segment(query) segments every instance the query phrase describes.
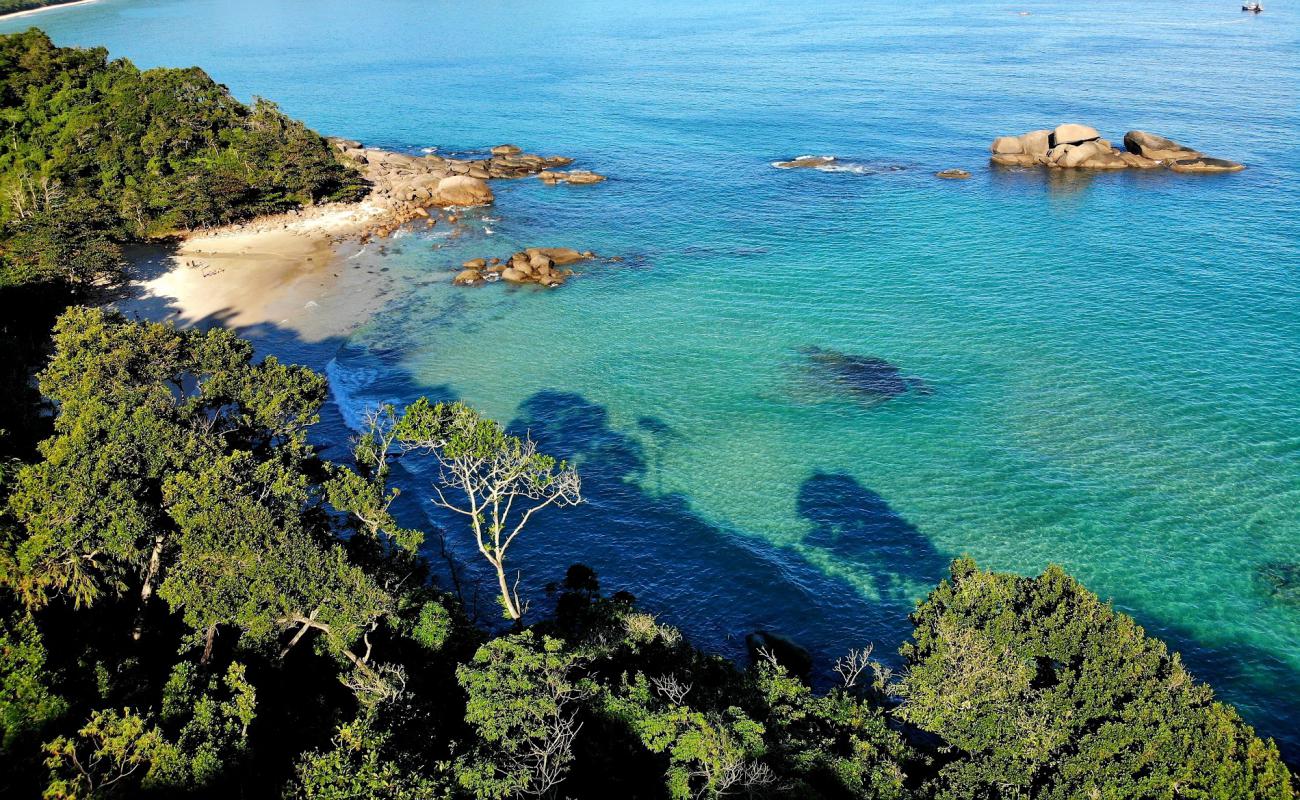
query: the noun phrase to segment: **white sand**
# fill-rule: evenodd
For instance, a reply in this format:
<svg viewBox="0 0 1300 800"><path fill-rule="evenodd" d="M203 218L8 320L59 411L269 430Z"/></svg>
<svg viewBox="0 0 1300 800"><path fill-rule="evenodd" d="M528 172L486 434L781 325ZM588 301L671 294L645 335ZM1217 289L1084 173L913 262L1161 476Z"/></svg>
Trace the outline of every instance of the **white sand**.
<svg viewBox="0 0 1300 800"><path fill-rule="evenodd" d="M0 20L10 19L29 16L51 10L67 8L84 5L99 1L97 0L77 0L74 2L64 3L19 11L6 14L0 15Z"/></svg>
<svg viewBox="0 0 1300 800"><path fill-rule="evenodd" d="M293 332L309 342L347 333L365 320L379 307L380 282L365 270L367 263L355 257L365 249L361 244L345 243L384 212L370 203L323 206L294 215L259 219L255 223L191 235L173 252L168 270L159 276L133 284L133 299L116 304L125 311L141 310L160 301L173 311L173 318L182 325L219 323L237 329L262 324L274 325Z"/></svg>

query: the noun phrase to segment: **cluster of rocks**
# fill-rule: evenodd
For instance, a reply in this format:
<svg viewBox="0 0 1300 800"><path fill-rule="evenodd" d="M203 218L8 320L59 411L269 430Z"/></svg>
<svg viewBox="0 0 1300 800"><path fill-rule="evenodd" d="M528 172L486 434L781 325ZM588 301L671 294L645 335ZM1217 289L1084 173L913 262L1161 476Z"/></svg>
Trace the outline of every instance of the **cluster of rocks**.
<svg viewBox="0 0 1300 800"><path fill-rule="evenodd" d="M500 280L519 284L530 283L550 287L559 287L574 273L567 265L595 258L595 254L589 251L579 251L568 248L528 248L505 259L493 258L477 258L464 262L462 269L452 281L457 285L468 286Z"/></svg>
<svg viewBox="0 0 1300 800"><path fill-rule="evenodd" d="M1004 166L1041 166L1071 169L1147 169L1164 167L1177 172L1232 172L1244 169L1244 164L1208 157L1202 153L1161 136L1142 131L1130 131L1124 135L1124 149L1114 148L1096 129L1086 125L1067 123L1050 130L1036 130L1016 136L999 136L992 143L992 162Z"/></svg>
<svg viewBox="0 0 1300 800"><path fill-rule="evenodd" d="M429 218L428 207L465 207L491 204L495 197L487 182L491 179L514 179L536 175L550 182L589 183L599 182L605 178L589 171L555 172L555 168L567 166L574 160L563 156L542 156L525 153L515 145L501 145L491 148L490 157L475 159L455 159L433 154L419 156L365 147L358 141L335 138L330 140L346 160L355 165L372 186L367 200L383 212L381 220L364 236L386 236L399 226L420 217Z"/></svg>

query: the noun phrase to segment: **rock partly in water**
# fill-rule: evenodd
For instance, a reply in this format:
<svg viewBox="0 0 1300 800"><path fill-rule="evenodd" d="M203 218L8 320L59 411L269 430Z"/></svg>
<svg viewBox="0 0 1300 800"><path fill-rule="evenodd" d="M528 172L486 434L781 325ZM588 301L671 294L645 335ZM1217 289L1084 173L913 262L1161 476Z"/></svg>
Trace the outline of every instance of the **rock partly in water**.
<svg viewBox="0 0 1300 800"><path fill-rule="evenodd" d="M1223 159L1208 157L1197 157L1199 158L1182 159L1168 162L1167 166L1170 170L1180 173L1217 173L1236 172L1246 169L1243 164Z"/></svg>
<svg viewBox="0 0 1300 800"><path fill-rule="evenodd" d="M971 173L965 170L957 168L950 168L939 171L935 173L936 177L943 179L966 179L971 177Z"/></svg>
<svg viewBox="0 0 1300 800"><path fill-rule="evenodd" d="M439 180L432 198L433 204L448 206L474 206L491 204L494 199L494 194L484 179L467 175L452 175Z"/></svg>
<svg viewBox="0 0 1300 800"><path fill-rule="evenodd" d="M1130 131L1124 136L1125 151L1115 148L1092 127L1075 123L1058 125L1053 131L1038 130L1015 136L999 136L992 141L990 162L1000 166L1017 167L1045 166L1053 168L1095 170L1148 169L1164 166L1176 172L1230 172L1242 170L1244 166L1235 162L1205 157L1200 153L1161 136L1142 131Z"/></svg>
<svg viewBox="0 0 1300 800"><path fill-rule="evenodd" d="M560 183L568 183L576 185L599 183L608 179L603 175L586 170L573 170L568 172L551 170L545 170L538 173L537 177L544 182L553 185Z"/></svg>
<svg viewBox="0 0 1300 800"><path fill-rule="evenodd" d="M912 392L929 395L930 389L921 378L905 376L896 365L877 357L857 355L814 346L802 348L807 375L824 388L840 394L845 394L872 406Z"/></svg>
<svg viewBox="0 0 1300 800"><path fill-rule="evenodd" d="M836 160L834 156L800 156L791 160L774 162L772 166L783 169L814 168L824 167L833 164Z"/></svg>
<svg viewBox="0 0 1300 800"><path fill-rule="evenodd" d="M481 271L476 269L464 269L456 275L452 282L456 285L474 285L483 281L483 276Z"/></svg>
<svg viewBox="0 0 1300 800"><path fill-rule="evenodd" d="M746 635L746 644L751 661L756 664L761 660L774 659L791 674L803 678L810 674L813 663L812 655L804 648L785 636L769 631L759 630Z"/></svg>
<svg viewBox="0 0 1300 800"><path fill-rule="evenodd" d="M991 152L994 154L1020 154L1025 152L1024 147L1019 137L1015 136L1001 136L995 138L991 146Z"/></svg>
<svg viewBox="0 0 1300 800"><path fill-rule="evenodd" d="M1126 151L1156 161L1166 161L1196 158L1202 156L1200 152L1184 146L1165 137L1139 130L1134 130L1126 133L1123 139Z"/></svg>
<svg viewBox="0 0 1300 800"><path fill-rule="evenodd" d="M1039 158L1035 156L1023 153L1017 153L1011 154L1003 153L1001 154L994 154L990 159L992 163L1002 166L1015 167L1031 167L1039 164Z"/></svg>
<svg viewBox="0 0 1300 800"><path fill-rule="evenodd" d="M499 279L511 283L526 284L530 283L548 287L559 287L575 272L566 265L596 258L592 251L580 251L570 248L528 248L513 254L505 260L495 258L487 259L481 258L471 259L463 264L463 270L453 279L453 283L459 285L473 285L479 282L493 282ZM469 273L479 277L474 280Z"/></svg>

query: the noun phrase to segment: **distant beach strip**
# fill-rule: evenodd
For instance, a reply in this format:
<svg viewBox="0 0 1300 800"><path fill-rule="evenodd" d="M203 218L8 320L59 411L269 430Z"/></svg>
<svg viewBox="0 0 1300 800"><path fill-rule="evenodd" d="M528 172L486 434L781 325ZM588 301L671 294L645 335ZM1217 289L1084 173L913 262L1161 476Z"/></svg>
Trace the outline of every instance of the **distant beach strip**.
<svg viewBox="0 0 1300 800"><path fill-rule="evenodd" d="M98 2L100 0L49 0L45 2L38 0L0 0L0 19L6 19L22 17L36 14L53 9L82 5Z"/></svg>

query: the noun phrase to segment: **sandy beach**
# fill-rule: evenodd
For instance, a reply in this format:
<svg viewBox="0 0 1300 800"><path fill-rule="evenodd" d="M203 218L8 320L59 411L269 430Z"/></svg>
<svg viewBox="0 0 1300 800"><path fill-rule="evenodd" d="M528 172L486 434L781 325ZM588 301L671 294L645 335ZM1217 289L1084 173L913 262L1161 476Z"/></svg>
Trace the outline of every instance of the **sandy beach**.
<svg viewBox="0 0 1300 800"><path fill-rule="evenodd" d="M142 265L148 274L131 286L130 298L115 304L126 313L141 312L150 307L154 316L160 303L180 325L223 324L237 329L266 324L284 328L309 342L349 332L378 308L382 284L364 269L366 251L379 245L360 243L359 234L387 212L371 202L328 205L191 235L167 251L153 250Z"/></svg>
<svg viewBox="0 0 1300 800"><path fill-rule="evenodd" d="M92 3L99 2L99 0L75 0L73 2L64 3L23 10L0 15L0 20L20 18L33 15L52 10L85 5Z"/></svg>

